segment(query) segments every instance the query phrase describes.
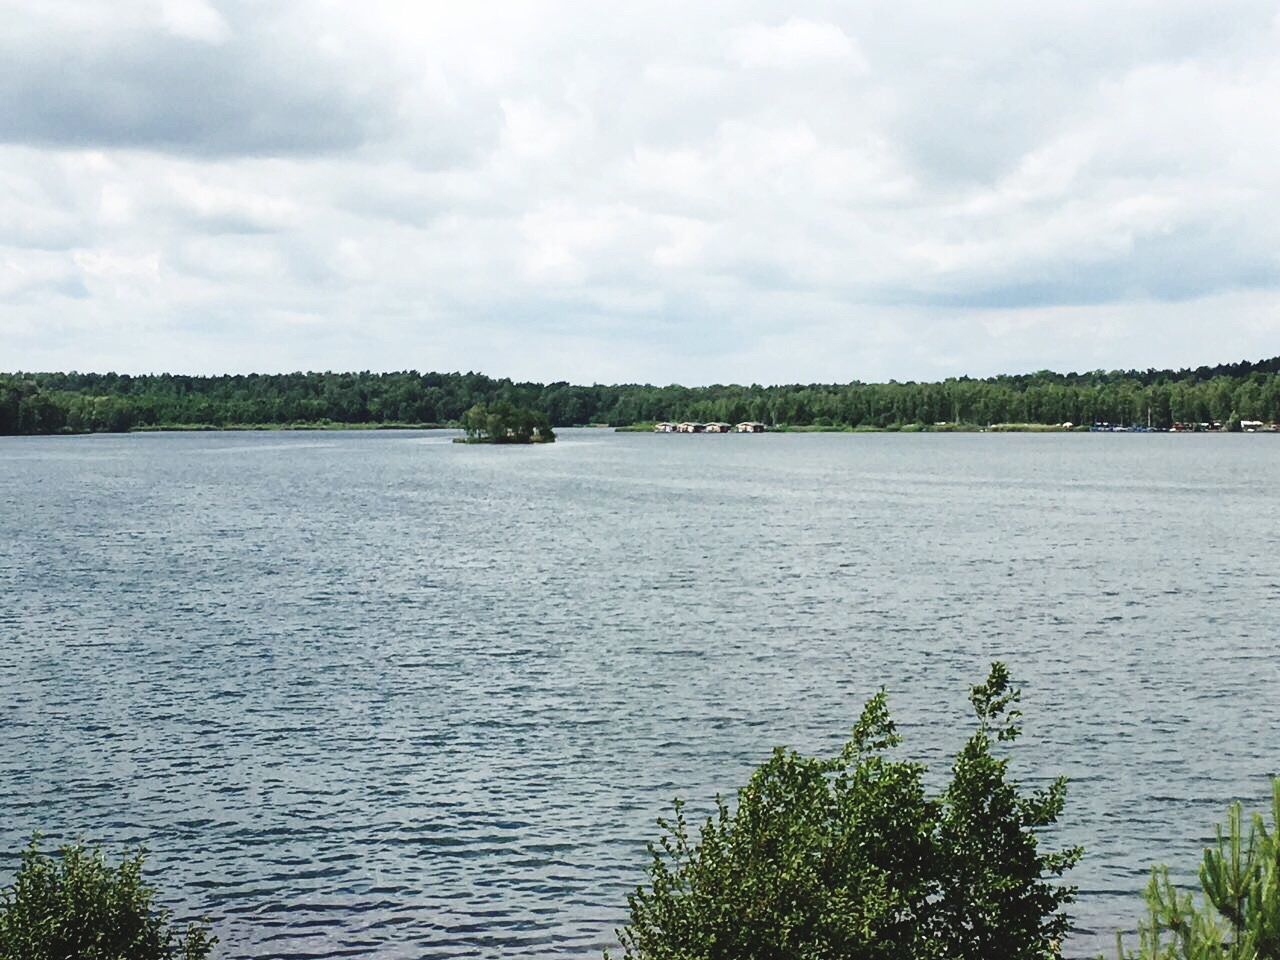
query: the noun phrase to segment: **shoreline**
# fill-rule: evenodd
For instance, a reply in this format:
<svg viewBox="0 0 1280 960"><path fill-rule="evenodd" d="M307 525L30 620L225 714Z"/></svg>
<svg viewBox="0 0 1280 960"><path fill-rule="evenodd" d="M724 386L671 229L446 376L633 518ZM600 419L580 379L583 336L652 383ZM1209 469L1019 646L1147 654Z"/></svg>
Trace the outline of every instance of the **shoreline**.
<svg viewBox="0 0 1280 960"><path fill-rule="evenodd" d="M944 433L951 434L1023 433L1141 433L1176 434L1279 433L1273 429L1231 431L1223 429L1183 430L1137 427L1092 427L1088 425L1064 425L1027 423L1000 423L984 426L976 424L912 424L882 426L854 426L786 424L769 427L763 433L896 434ZM423 422L347 423L334 421L294 422L296 423L160 424L134 426L124 430L61 430L50 432L4 434L0 436L35 437L118 435L143 433L260 432L302 432L462 430L458 423ZM603 424L579 424L560 429L605 430L616 433L656 433L653 423L645 422L613 427Z"/></svg>
<svg viewBox="0 0 1280 960"><path fill-rule="evenodd" d="M1053 424L1021 423L1000 423L983 426L976 424L913 424L887 426L781 425L767 428L764 433L820 433L877 434L962 433L967 434L1000 433L1093 433L1101 432L1128 433L1226 433L1231 431L1219 430L1198 431L1136 428L1094 429L1087 425L1066 426ZM651 422L612 428L615 433L659 433Z"/></svg>
<svg viewBox="0 0 1280 960"><path fill-rule="evenodd" d="M332 421L304 421L284 424L262 423L238 423L218 425L202 424L161 424L137 426L121 432L128 433L159 432L207 432L230 431L256 432L261 431L390 430L416 430L457 429L455 424L394 422L376 423L347 423ZM89 431L95 433L109 431Z"/></svg>

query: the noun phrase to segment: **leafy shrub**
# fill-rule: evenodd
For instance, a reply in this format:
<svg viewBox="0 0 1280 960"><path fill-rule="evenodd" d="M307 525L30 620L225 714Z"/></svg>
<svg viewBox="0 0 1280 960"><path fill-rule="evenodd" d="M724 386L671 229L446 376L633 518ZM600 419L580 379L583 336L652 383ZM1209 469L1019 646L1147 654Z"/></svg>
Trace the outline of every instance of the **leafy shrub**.
<svg viewBox="0 0 1280 960"><path fill-rule="evenodd" d="M1191 893L1179 892L1170 881L1167 867L1155 868L1145 893L1149 916L1139 924L1139 948L1136 954L1126 953L1118 936L1117 951L1122 960L1280 960L1280 779L1274 780L1270 830L1260 814L1253 815L1246 841L1242 821L1242 809L1238 802L1229 808L1226 835L1220 824L1216 829L1216 845L1205 849L1199 873L1202 896L1198 903Z"/></svg>
<svg viewBox="0 0 1280 960"><path fill-rule="evenodd" d="M1019 736L1018 691L1011 688L1006 667L996 662L986 682L970 690L979 726L953 763L951 783L940 796L929 796L923 784L924 766L888 756L900 742L883 690L868 702L839 756L815 759L779 748L738 793L734 809L718 797L716 815L706 820L695 843L679 800L673 818L658 820L664 835L650 849L649 883L629 896L630 924L617 933L627 960L1016 960L1053 958L1069 920L1061 910L1073 900L1075 889L1055 882L1079 857L1079 849L1041 853L1036 831L1055 822L1065 803L1065 780L1026 795L1007 779L1007 760L992 753L995 745Z"/></svg>
<svg viewBox="0 0 1280 960"><path fill-rule="evenodd" d="M181 940L170 924L170 912L153 906L154 891L142 882L143 853L126 856L117 867L109 866L100 850L75 844L62 847L58 858L40 852L36 839L24 851L12 886L0 893L0 960L205 960L216 941L205 927L190 924Z"/></svg>

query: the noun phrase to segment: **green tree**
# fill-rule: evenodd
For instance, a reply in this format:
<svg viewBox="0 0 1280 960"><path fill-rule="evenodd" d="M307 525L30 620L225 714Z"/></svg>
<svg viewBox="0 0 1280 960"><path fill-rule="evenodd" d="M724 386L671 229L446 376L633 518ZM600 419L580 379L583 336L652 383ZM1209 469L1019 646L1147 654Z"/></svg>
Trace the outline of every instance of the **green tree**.
<svg viewBox="0 0 1280 960"><path fill-rule="evenodd" d="M1201 895L1199 902L1191 893L1181 892L1171 882L1167 866L1155 867L1145 893L1148 915L1139 925L1138 953L1126 953L1121 937L1116 937L1119 960L1280 960L1280 777L1273 781L1270 829L1260 814L1253 815L1246 839L1240 803L1229 807L1226 832L1218 825L1215 845L1205 849L1199 872Z"/></svg>
<svg viewBox="0 0 1280 960"><path fill-rule="evenodd" d="M960 377L943 383L874 383L754 385L716 384L695 388L633 384L577 386L561 382L545 384L497 379L474 373L317 373L198 377L165 374L133 377L108 373L0 374L0 434L117 431L158 424L231 425L260 422L378 423L390 420L456 422L477 403L491 409L501 404L546 415L549 426L599 422L622 425L648 420L756 420L797 425L825 423L835 426L886 426L954 420L984 423L1023 421L1046 423L1107 421L1146 423L1148 408L1157 427L1173 421L1227 421L1233 409L1244 419L1280 420L1280 359L1184 370L1106 371L1060 374L1047 370L975 380Z"/></svg>
<svg viewBox="0 0 1280 960"><path fill-rule="evenodd" d="M987 681L970 692L980 726L955 761L951 785L939 796L930 798L923 785L924 766L891 756L900 742L883 690L868 702L841 753L818 759L779 748L738 793L735 808L718 798L716 816L706 819L695 842L679 800L673 818L658 821L663 834L651 851L648 883L629 896L630 924L618 933L627 960L945 960L992 957L1039 960L1055 956L1075 889L1052 882L1080 856L1077 849L1041 854L1036 831L1056 821L1065 788L1061 780L1046 792L1024 796L1007 778L1006 760L992 755L995 745L1018 735L1017 714L1006 709L1018 699L1003 665L996 663Z"/></svg>
<svg viewBox="0 0 1280 960"><path fill-rule="evenodd" d="M481 403L473 405L462 416L461 423L468 442L504 443L521 443L552 442L556 439L548 418L544 413L514 406L505 399L490 406Z"/></svg>
<svg viewBox="0 0 1280 960"><path fill-rule="evenodd" d="M1045 878L1060 877L1081 856L1078 847L1045 853L1040 851L1037 832L1054 824L1065 808L1066 780L1058 777L1048 788L1023 794L1008 778L1008 759L992 752L996 743L1012 741L1021 735L1020 712L1014 708L1020 698L1003 663L995 663L987 682L972 689L970 698L980 726L963 748L952 769L952 780L945 793L939 830L942 878L936 928L948 960L989 960L992 956L1016 960L1044 957L1046 946L1060 941L1068 929L1068 919L1062 910L1073 898L1074 890Z"/></svg>
<svg viewBox="0 0 1280 960"><path fill-rule="evenodd" d="M488 431L490 425L488 407L481 403L477 403L466 410L461 419L461 425L468 439L476 441L487 439L489 435Z"/></svg>
<svg viewBox="0 0 1280 960"><path fill-rule="evenodd" d="M58 858L42 853L35 839L24 851L12 886L0 893L0 960L203 960L209 956L216 941L205 926L190 924L181 938L170 922L170 913L154 905L154 891L142 882L143 853L126 856L117 867L109 865L101 851L74 844L61 847Z"/></svg>

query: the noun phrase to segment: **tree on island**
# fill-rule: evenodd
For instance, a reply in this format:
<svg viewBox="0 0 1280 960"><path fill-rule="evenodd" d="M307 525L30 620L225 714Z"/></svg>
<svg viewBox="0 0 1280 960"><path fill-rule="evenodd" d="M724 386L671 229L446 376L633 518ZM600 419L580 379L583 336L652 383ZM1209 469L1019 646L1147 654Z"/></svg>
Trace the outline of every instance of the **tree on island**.
<svg viewBox="0 0 1280 960"><path fill-rule="evenodd" d="M547 416L539 411L515 407L507 401L499 401L491 405L480 403L474 405L463 414L461 422L467 443L521 444L554 442L555 436Z"/></svg>

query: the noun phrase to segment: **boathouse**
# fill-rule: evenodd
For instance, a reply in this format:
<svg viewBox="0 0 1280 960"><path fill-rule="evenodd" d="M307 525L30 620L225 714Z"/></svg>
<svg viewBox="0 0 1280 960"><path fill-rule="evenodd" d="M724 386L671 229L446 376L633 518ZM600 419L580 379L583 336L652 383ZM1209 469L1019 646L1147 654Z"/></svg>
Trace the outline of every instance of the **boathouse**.
<svg viewBox="0 0 1280 960"><path fill-rule="evenodd" d="M706 425L706 432L711 433L726 433L731 432L732 428L729 423L721 422L713 422Z"/></svg>
<svg viewBox="0 0 1280 960"><path fill-rule="evenodd" d="M765 432L765 424L760 422L751 421L749 422L741 422L736 425L736 432L741 433L758 433Z"/></svg>
<svg viewBox="0 0 1280 960"><path fill-rule="evenodd" d="M706 425L701 422L680 422L676 428L676 432L687 433L702 433L706 431Z"/></svg>
<svg viewBox="0 0 1280 960"><path fill-rule="evenodd" d="M667 433L676 432L676 424L669 422L659 422L654 425L654 432Z"/></svg>

